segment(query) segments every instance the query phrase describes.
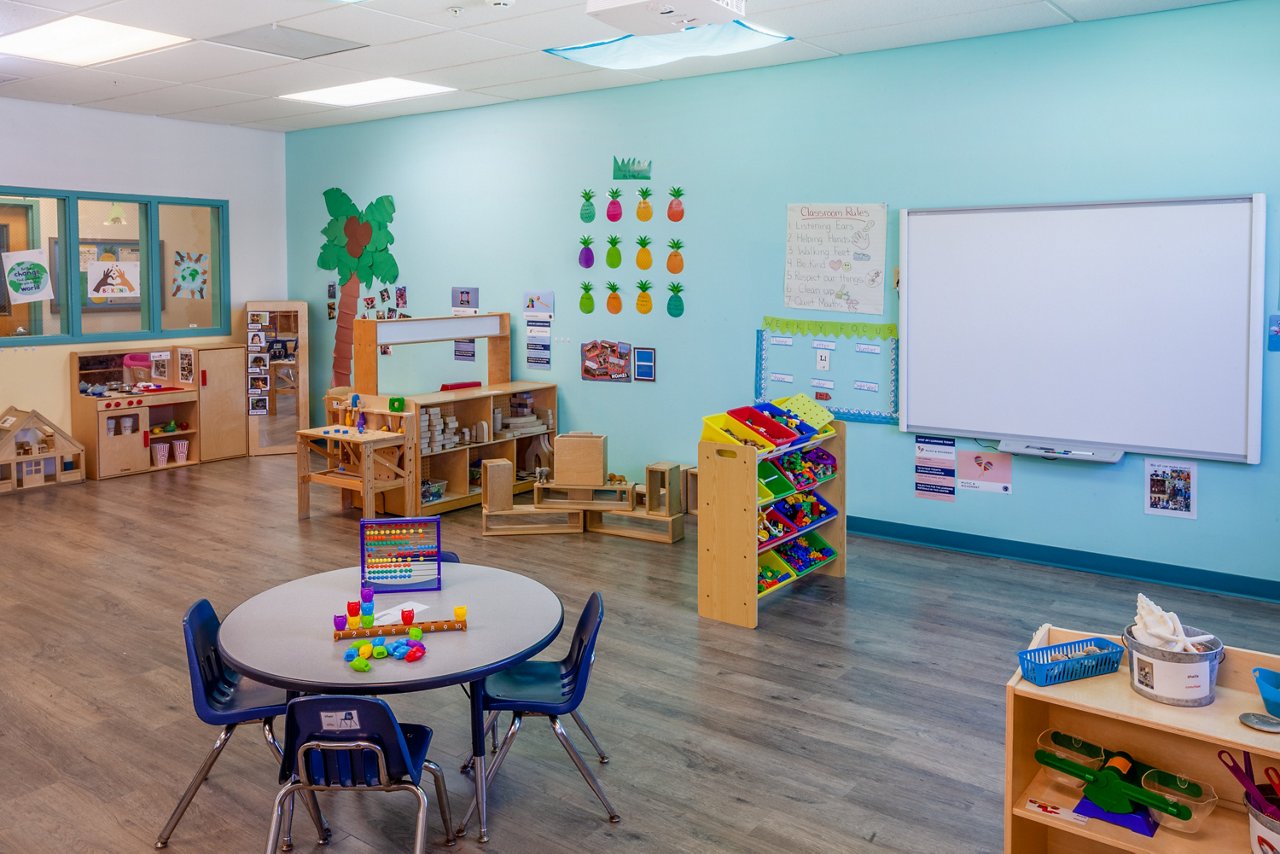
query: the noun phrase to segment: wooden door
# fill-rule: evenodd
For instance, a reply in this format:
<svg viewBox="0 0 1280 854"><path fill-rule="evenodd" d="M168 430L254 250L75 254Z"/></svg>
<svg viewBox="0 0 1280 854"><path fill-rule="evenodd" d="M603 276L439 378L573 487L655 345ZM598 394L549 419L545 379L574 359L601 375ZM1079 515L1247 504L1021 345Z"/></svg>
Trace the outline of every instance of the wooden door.
<svg viewBox="0 0 1280 854"><path fill-rule="evenodd" d="M30 234L29 223L32 209L25 205L0 205L0 231L4 231L4 239L0 243L0 252L18 251L35 247L29 245ZM5 294L0 293L0 336L12 335L17 328L21 327L31 332L30 314L32 303L13 305Z"/></svg>
<svg viewBox="0 0 1280 854"><path fill-rule="evenodd" d="M245 381L245 348L235 345L220 348L200 349L198 358L200 459L204 462L220 459L245 456L248 448L247 431L247 403Z"/></svg>

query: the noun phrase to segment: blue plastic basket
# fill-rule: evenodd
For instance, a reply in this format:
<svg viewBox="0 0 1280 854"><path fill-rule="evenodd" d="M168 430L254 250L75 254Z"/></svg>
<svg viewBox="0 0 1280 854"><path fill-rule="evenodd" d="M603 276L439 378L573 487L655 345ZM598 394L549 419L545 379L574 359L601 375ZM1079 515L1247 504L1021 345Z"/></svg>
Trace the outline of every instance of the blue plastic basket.
<svg viewBox="0 0 1280 854"><path fill-rule="evenodd" d="M1042 687L1084 678L1112 673L1118 671L1124 648L1100 636L1022 651L1018 653L1022 676L1038 686ZM1068 655L1090 646L1098 648L1101 652L1082 657L1062 660L1050 660L1057 654Z"/></svg>

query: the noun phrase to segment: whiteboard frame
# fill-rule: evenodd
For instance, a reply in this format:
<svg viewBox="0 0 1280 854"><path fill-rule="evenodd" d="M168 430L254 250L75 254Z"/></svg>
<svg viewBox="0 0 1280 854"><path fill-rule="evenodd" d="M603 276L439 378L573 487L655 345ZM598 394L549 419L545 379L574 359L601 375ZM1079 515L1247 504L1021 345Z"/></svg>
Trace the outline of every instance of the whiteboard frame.
<svg viewBox="0 0 1280 854"><path fill-rule="evenodd" d="M1028 210L1055 210L1227 202L1249 202L1251 207L1249 310L1247 353L1247 400L1245 450L1243 454L1221 455L1188 449L1089 443L1092 447L1172 457L1189 457L1255 464L1260 463L1262 428L1262 382L1265 315L1265 268L1266 202L1265 193L1112 201L910 209L902 208L899 214L899 264L902 282L899 295L899 328L901 345L898 353L899 382L910 382L910 301L911 297L909 255L910 217L971 212L1012 212ZM916 423L911 420L907 395L899 389L899 431L909 433L956 435L956 431L943 425ZM966 430L965 437L988 439L1072 444L1070 437L1033 436L996 432L975 433Z"/></svg>

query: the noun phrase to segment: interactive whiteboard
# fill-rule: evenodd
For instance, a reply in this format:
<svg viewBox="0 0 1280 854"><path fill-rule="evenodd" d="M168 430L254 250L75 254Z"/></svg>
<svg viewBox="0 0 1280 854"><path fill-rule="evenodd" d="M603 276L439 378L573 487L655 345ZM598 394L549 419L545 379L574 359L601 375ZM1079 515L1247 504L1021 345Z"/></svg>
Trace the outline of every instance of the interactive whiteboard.
<svg viewBox="0 0 1280 854"><path fill-rule="evenodd" d="M902 431L1013 440L1254 463L1260 456L1265 197L1249 196L1089 204L902 211L900 226L901 303L900 424Z"/></svg>

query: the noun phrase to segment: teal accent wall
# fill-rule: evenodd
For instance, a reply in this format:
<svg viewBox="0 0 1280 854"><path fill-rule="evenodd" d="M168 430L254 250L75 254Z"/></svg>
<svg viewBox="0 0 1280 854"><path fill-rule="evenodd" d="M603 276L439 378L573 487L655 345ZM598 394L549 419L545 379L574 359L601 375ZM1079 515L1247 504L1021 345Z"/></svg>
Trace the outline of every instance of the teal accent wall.
<svg viewBox="0 0 1280 854"><path fill-rule="evenodd" d="M695 459L701 416L751 400L754 333L764 315L896 323L897 298L890 293L885 317L792 312L781 305L786 208L793 202L888 202L891 215L889 258L896 259L899 208L1153 198L1259 192L1268 193L1267 309L1275 312L1280 185L1280 2L1238 0L1218 5L763 69L290 134L286 144L289 296L312 301L314 400L327 380L332 325L324 317L326 274L314 267L326 218L321 192L339 185L361 205L384 192L396 197L395 250L414 315L448 314L450 286L478 285L485 310L518 311L524 289L555 289L557 301L552 379L561 384L562 427L608 433L611 469L638 476L646 461ZM912 439L888 425L853 424L849 431L849 515L884 523L1274 581L1280 578L1280 463L1274 452L1277 394L1269 374L1265 380L1263 464L1256 466L1199 462L1199 518L1195 522L1143 514L1143 459L1134 455L1113 466L1018 458L1012 496L963 494L951 505L912 497ZM604 312L604 190L625 187L630 201L616 233L685 240L685 317L669 319L658 296L652 315L635 314L635 269L616 278L629 296L619 317ZM577 343L598 336L657 348L657 384L603 385L578 381ZM385 359L388 390L425 390L464 377L441 346L402 349ZM635 182L611 182L612 156L652 158L657 213L644 233L634 221ZM1175 327L1186 344L1169 358L1195 358L1196 318L1162 318L1152 305L1153 329ZM686 189L687 219L673 228L662 214L670 185ZM578 236L597 237L597 268L587 277L576 266ZM600 218L589 228L578 222L579 190L596 189ZM576 285L586 277L598 286L595 315L579 314ZM517 377L541 378L523 367L523 334L513 340ZM655 291L670 281L655 251ZM1195 252L1195 234L1173 241L1178 251ZM1214 417L1182 411L1171 401L1169 417Z"/></svg>

